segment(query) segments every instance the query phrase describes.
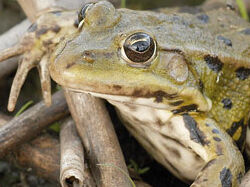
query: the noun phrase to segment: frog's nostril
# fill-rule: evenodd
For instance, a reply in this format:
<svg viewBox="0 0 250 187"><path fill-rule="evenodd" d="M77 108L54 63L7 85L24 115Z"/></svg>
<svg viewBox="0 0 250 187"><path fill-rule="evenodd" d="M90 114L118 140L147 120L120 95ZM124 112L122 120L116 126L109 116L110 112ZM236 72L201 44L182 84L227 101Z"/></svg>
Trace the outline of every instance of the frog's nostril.
<svg viewBox="0 0 250 187"><path fill-rule="evenodd" d="M84 51L82 55L84 61L88 62L89 63L93 63L95 60L94 54L92 52L88 51Z"/></svg>

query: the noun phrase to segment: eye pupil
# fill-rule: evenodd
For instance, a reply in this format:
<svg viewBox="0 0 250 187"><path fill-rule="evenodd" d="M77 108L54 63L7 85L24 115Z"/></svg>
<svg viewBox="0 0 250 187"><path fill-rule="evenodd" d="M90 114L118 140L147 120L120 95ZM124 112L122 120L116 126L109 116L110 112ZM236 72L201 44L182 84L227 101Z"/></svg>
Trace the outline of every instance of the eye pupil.
<svg viewBox="0 0 250 187"><path fill-rule="evenodd" d="M153 57L155 53L155 48L156 48L154 40L147 34L142 32L138 32L138 33L133 34L126 39L123 46L124 51L126 58L127 58L134 63L141 64L145 63ZM128 64L131 65L131 64L132 63ZM133 63L132 66L134 65Z"/></svg>
<svg viewBox="0 0 250 187"><path fill-rule="evenodd" d="M147 50L149 47L150 45L151 44L146 41L139 41L137 42L133 44L132 44L131 48L138 52L143 52Z"/></svg>

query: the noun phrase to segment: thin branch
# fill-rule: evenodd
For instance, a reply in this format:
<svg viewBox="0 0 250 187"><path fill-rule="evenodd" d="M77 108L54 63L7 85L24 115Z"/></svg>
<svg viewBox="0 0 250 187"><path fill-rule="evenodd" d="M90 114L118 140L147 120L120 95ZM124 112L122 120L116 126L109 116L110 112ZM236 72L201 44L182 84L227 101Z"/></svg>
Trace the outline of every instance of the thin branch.
<svg viewBox="0 0 250 187"><path fill-rule="evenodd" d="M89 180L90 178L86 174L84 168L84 156L83 147L80 139L75 128L75 124L72 118L67 118L63 123L61 127L60 134L60 148L61 152L60 173L60 182L62 186L63 187L71 186L74 182L78 186L94 187L95 186L94 181Z"/></svg>
<svg viewBox="0 0 250 187"><path fill-rule="evenodd" d="M14 118L5 125L0 128L0 157L3 157L6 153L8 151L19 145L24 142L33 138L51 123L69 114L69 113L65 99L64 99L62 91L59 91L53 95L53 104L49 107L46 106L43 101L40 102L27 110L19 116Z"/></svg>
<svg viewBox="0 0 250 187"><path fill-rule="evenodd" d="M65 90L65 94L72 116L75 121L78 132L84 143L86 150L88 159L90 160L90 164L91 170L96 181L98 186L106 187L115 186L125 186L123 187L131 186L130 182L126 175L118 170L117 167L124 171L128 174L127 168L124 160L123 155L109 116L103 103L100 99L95 98L87 94L82 93L78 93L67 90ZM109 164L116 166L114 167L100 167L100 165L104 165Z"/></svg>

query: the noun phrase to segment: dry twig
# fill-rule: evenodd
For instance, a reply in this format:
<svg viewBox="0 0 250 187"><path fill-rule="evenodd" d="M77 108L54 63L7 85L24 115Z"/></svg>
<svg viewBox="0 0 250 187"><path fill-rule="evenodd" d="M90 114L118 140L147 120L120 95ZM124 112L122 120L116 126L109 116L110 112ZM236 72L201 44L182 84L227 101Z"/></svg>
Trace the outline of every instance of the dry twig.
<svg viewBox="0 0 250 187"><path fill-rule="evenodd" d="M63 187L66 187L71 185L74 184L77 186L83 186L93 187L95 186L94 182L90 176L89 172L84 170L84 156L83 147L80 139L76 131L74 122L72 118L68 118L68 119L64 121L61 127L60 134L60 148L61 152L60 173L60 182Z"/></svg>
<svg viewBox="0 0 250 187"><path fill-rule="evenodd" d="M65 116L69 113L66 102L63 95L62 91L59 91L53 95L53 104L49 107L46 106L43 101L40 102L29 109L19 116L14 118L5 125L0 128L0 157L2 157L10 150L26 141L31 139L35 137L39 133L51 123Z"/></svg>
<svg viewBox="0 0 250 187"><path fill-rule="evenodd" d="M84 145L88 148L86 152L91 165L90 164L91 170L96 181L98 186L107 187L127 186L131 186L130 182L126 175L119 170L122 170L128 174L126 165L122 154L121 149L114 130L111 121L104 105L102 101L91 96L87 94L74 92L65 90L65 95L73 118L76 122L76 126L79 134L84 142Z"/></svg>

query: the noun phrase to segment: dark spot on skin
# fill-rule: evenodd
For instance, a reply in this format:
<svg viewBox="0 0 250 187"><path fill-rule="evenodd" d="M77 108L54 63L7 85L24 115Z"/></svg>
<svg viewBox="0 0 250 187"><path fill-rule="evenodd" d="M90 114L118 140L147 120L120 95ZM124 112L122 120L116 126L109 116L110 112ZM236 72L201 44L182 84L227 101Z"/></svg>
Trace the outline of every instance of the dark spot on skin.
<svg viewBox="0 0 250 187"><path fill-rule="evenodd" d="M236 70L236 75L240 80L244 80L248 78L250 74L250 69L248 68L241 67Z"/></svg>
<svg viewBox="0 0 250 187"><path fill-rule="evenodd" d="M137 97L139 97L143 95L143 94L142 90L137 89L136 88L132 94L132 96Z"/></svg>
<svg viewBox="0 0 250 187"><path fill-rule="evenodd" d="M218 142L220 142L222 140L218 137L213 137L214 140Z"/></svg>
<svg viewBox="0 0 250 187"><path fill-rule="evenodd" d="M205 55L207 56L204 56L204 60L205 60L208 66L211 70L217 72L217 74L220 70L221 71L223 64L218 57L214 57L209 55Z"/></svg>
<svg viewBox="0 0 250 187"><path fill-rule="evenodd" d="M76 28L78 28L79 22L77 18L74 22L73 26Z"/></svg>
<svg viewBox="0 0 250 187"><path fill-rule="evenodd" d="M232 41L231 40L220 35L216 37L218 38L216 39L223 41L225 45L232 47Z"/></svg>
<svg viewBox="0 0 250 187"><path fill-rule="evenodd" d="M208 145L210 142L206 140L205 134L201 131L200 130L197 126L197 122L188 114L187 113L182 115L183 117L184 122L186 127L189 131L190 133L190 139L202 145Z"/></svg>
<svg viewBox="0 0 250 187"><path fill-rule="evenodd" d="M237 142L234 143L236 143L238 148L241 150L243 150L245 142L246 134L246 129L247 125L244 125L244 119L241 119L241 120L237 122L233 122L233 125L232 123L231 128L227 129L226 133L227 132L230 136L233 136L238 129L239 128L241 127L242 129L242 131L239 139L235 141Z"/></svg>
<svg viewBox="0 0 250 187"><path fill-rule="evenodd" d="M242 127L242 131L240 137L236 142L238 148L242 151L244 150L246 138L247 129L247 125L245 125Z"/></svg>
<svg viewBox="0 0 250 187"><path fill-rule="evenodd" d="M172 110L173 113L176 114L184 112L195 111L197 110L197 105L196 104L193 104L189 105L183 106L178 109Z"/></svg>
<svg viewBox="0 0 250 187"><path fill-rule="evenodd" d="M243 124L244 120L242 119L238 122L233 122L230 128L228 130L227 128L227 133L231 136L233 136L239 127L243 127L244 126L244 122Z"/></svg>
<svg viewBox="0 0 250 187"><path fill-rule="evenodd" d="M33 32L37 30L38 27L36 23L34 23L31 25L30 26L27 31L29 32Z"/></svg>
<svg viewBox="0 0 250 187"><path fill-rule="evenodd" d="M67 64L66 69L68 69L77 63L73 62L71 63Z"/></svg>
<svg viewBox="0 0 250 187"><path fill-rule="evenodd" d="M216 152L217 156L219 156L223 155L222 149L221 145L217 144L216 147Z"/></svg>
<svg viewBox="0 0 250 187"><path fill-rule="evenodd" d="M155 102L160 103L163 101L163 98L169 99L173 99L177 97L177 95L175 94L169 94L165 92L158 90L160 91L150 92L146 92L145 94L145 91L141 89L135 89L133 93L132 92L132 96L137 97L153 98L155 98Z"/></svg>
<svg viewBox="0 0 250 187"><path fill-rule="evenodd" d="M223 187L232 187L232 174L230 170L231 169L229 169L225 167L224 167L220 173L220 178L222 186Z"/></svg>
<svg viewBox="0 0 250 187"><path fill-rule="evenodd" d="M51 30L55 33L58 33L61 29L61 27L57 25L54 25Z"/></svg>
<svg viewBox="0 0 250 187"><path fill-rule="evenodd" d="M208 23L209 21L209 16L205 14L200 14L202 15L198 15L197 18L203 23Z"/></svg>
<svg viewBox="0 0 250 187"><path fill-rule="evenodd" d="M61 16L62 12L60 11L52 11L51 13L57 16Z"/></svg>
<svg viewBox="0 0 250 187"><path fill-rule="evenodd" d="M116 90L120 90L122 87L119 85L113 85L113 88Z"/></svg>
<svg viewBox="0 0 250 187"><path fill-rule="evenodd" d="M217 134L219 134L219 130L215 129L214 130L213 128L212 133Z"/></svg>
<svg viewBox="0 0 250 187"><path fill-rule="evenodd" d="M231 109L233 104L232 105L232 101L228 98L226 98L221 101L223 104L223 108L227 109Z"/></svg>
<svg viewBox="0 0 250 187"><path fill-rule="evenodd" d="M47 33L49 29L45 27L42 28L36 31L36 37L38 38L42 35Z"/></svg>
<svg viewBox="0 0 250 187"><path fill-rule="evenodd" d="M243 30L242 29L241 33L246 35L250 35L250 28L247 28Z"/></svg>
<svg viewBox="0 0 250 187"><path fill-rule="evenodd" d="M178 101L176 101L169 104L173 106L178 106L182 104L184 101L182 100Z"/></svg>
<svg viewBox="0 0 250 187"><path fill-rule="evenodd" d="M244 175L240 172L237 176L237 180L240 185L241 181L241 180L243 176Z"/></svg>

